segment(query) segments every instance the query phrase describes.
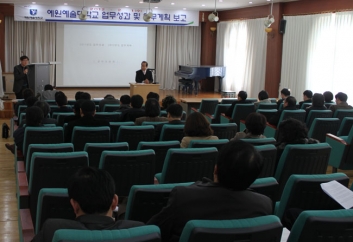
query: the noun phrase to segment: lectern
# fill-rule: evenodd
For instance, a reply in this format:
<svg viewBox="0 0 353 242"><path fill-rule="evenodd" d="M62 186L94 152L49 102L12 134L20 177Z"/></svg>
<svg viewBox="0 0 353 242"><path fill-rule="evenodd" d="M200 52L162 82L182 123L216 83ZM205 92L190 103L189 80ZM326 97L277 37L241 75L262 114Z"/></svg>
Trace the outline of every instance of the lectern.
<svg viewBox="0 0 353 242"><path fill-rule="evenodd" d="M135 83L130 83L130 97L133 95L137 95L137 94L143 97L144 100L146 100L146 97L149 92L154 92L159 94L159 84L153 84Z"/></svg>
<svg viewBox="0 0 353 242"><path fill-rule="evenodd" d="M44 92L44 86L48 84L50 84L50 67L49 63L34 63L27 66L29 67L28 76L29 88L31 88L35 93L35 94Z"/></svg>

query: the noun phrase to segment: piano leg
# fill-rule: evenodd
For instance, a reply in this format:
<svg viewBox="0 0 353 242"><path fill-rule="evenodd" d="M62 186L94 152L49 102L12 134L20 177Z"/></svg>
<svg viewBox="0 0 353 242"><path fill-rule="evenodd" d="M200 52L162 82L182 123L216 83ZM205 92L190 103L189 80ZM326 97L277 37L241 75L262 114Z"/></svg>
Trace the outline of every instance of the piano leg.
<svg viewBox="0 0 353 242"><path fill-rule="evenodd" d="M222 81L223 78L222 77L218 77L219 79L219 93L223 92L222 91L222 83L223 79Z"/></svg>
<svg viewBox="0 0 353 242"><path fill-rule="evenodd" d="M194 80L194 93L196 97L198 94L199 80Z"/></svg>

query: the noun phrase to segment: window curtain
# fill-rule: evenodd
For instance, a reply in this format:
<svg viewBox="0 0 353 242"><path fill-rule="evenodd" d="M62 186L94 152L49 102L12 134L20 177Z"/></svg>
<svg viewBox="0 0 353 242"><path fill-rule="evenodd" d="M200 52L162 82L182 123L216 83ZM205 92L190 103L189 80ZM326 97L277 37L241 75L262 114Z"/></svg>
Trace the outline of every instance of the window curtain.
<svg viewBox="0 0 353 242"><path fill-rule="evenodd" d="M237 93L242 90L247 91L249 97L257 97L259 91L264 90L265 83L266 61L267 38L264 25L264 18L262 19L256 19L236 21L226 22L220 22L217 26L217 37L216 60L216 65L226 66L226 75L223 80L222 91L236 91Z"/></svg>
<svg viewBox="0 0 353 242"><path fill-rule="evenodd" d="M178 85L178 81L180 77L175 77L174 72L178 70L180 65L200 65L201 41L201 26L195 27L163 26L158 26L157 29L156 58L156 79L159 83L161 89L170 90L177 89Z"/></svg>
<svg viewBox="0 0 353 242"><path fill-rule="evenodd" d="M330 13L301 16L286 16L287 24L283 42L282 74L281 75L281 87L287 87L291 89L292 95L296 97L298 101L302 99L302 94L304 90L308 89L313 91L313 93L322 93L329 90L335 94L338 92L344 92L349 96L353 97L353 89L350 88L352 80L353 72L352 64L353 60L353 11L348 12Z"/></svg>
<svg viewBox="0 0 353 242"><path fill-rule="evenodd" d="M36 22L14 21L13 17L5 17L5 72L13 72L13 67L19 64L19 60L20 56L25 55L29 56L30 63L47 63L56 60L56 23L50 22ZM50 71L50 75L51 85L54 81L54 71L55 66L51 64Z"/></svg>

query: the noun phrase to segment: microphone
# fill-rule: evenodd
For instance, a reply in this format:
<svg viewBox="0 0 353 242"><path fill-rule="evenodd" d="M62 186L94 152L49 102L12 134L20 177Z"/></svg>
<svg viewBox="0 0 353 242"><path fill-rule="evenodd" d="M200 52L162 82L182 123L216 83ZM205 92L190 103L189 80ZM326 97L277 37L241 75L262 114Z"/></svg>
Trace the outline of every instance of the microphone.
<svg viewBox="0 0 353 242"><path fill-rule="evenodd" d="M26 66L25 65L24 70L28 70L28 66ZM28 71L27 73L25 73L27 76Z"/></svg>

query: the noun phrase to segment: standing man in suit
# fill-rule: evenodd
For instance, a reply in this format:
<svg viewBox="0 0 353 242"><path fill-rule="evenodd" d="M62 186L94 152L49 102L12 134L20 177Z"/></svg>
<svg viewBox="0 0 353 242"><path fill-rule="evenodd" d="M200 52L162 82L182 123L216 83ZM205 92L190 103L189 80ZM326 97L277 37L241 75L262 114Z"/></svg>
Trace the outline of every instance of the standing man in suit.
<svg viewBox="0 0 353 242"><path fill-rule="evenodd" d="M16 99L23 99L22 91L27 88L28 88L29 84L28 83L28 66L29 58L26 56L21 56L20 59L20 64L15 66L14 69L14 77L13 92L15 93L16 97Z"/></svg>
<svg viewBox="0 0 353 242"><path fill-rule="evenodd" d="M137 71L136 70L135 82L138 83L144 83L148 84L153 82L153 76L151 71L147 69L148 65L149 64L145 61L144 60L141 64L141 69Z"/></svg>

